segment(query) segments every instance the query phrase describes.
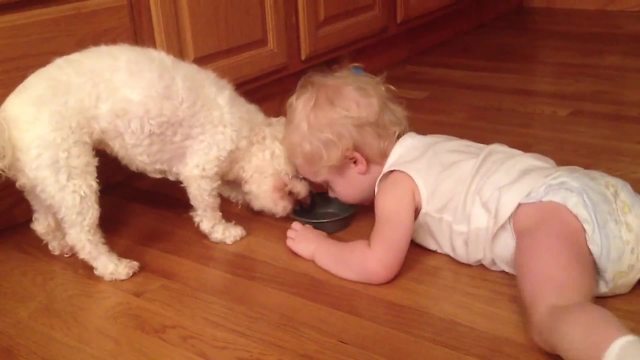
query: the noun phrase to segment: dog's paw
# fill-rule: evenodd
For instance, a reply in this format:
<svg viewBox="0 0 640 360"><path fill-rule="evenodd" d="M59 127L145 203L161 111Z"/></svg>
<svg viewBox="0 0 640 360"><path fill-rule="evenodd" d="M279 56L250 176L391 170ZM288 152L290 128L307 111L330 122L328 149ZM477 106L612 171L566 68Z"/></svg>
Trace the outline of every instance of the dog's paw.
<svg viewBox="0 0 640 360"><path fill-rule="evenodd" d="M49 241L47 245L50 251L53 255L64 255L62 256L67 257L72 256L74 252L72 247L67 243L63 240L59 240L61 241Z"/></svg>
<svg viewBox="0 0 640 360"><path fill-rule="evenodd" d="M43 221L42 218L35 218L38 219L31 222L31 227L47 246L50 251L53 255L63 255L67 257L71 256L74 252L72 247L65 240L64 234L54 221Z"/></svg>
<svg viewBox="0 0 640 360"><path fill-rule="evenodd" d="M110 281L121 280L125 280L131 277L135 273L139 270L139 263L135 261L127 259L122 258L118 258L114 261L104 265L99 268L94 268L94 273L105 280Z"/></svg>
<svg viewBox="0 0 640 360"><path fill-rule="evenodd" d="M236 224L224 222L219 224L214 225L211 230L206 233L211 241L216 242L228 244L232 244L246 235L244 228Z"/></svg>

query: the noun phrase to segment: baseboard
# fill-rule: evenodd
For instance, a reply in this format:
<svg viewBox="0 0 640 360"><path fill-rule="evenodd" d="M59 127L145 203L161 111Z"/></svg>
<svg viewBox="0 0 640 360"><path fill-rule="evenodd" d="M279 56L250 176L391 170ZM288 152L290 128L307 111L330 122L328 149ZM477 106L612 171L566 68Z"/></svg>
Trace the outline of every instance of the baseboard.
<svg viewBox="0 0 640 360"><path fill-rule="evenodd" d="M529 7L559 8L570 9L606 10L613 11L640 11L640 0L524 0L523 5Z"/></svg>

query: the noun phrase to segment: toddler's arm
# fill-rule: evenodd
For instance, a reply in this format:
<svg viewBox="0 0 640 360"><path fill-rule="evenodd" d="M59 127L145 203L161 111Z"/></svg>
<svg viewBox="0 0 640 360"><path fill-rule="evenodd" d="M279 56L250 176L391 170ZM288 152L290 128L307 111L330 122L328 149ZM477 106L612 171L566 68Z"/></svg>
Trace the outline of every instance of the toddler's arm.
<svg viewBox="0 0 640 360"><path fill-rule="evenodd" d="M369 239L346 242L337 241L330 238L324 233L307 226L295 222L287 233L287 245L300 256L313 261L322 268L342 278L366 283L379 284L387 282L394 278L401 268L412 237L416 208L416 186L411 177L402 172L395 171L389 174L381 181L375 201L375 224Z"/></svg>

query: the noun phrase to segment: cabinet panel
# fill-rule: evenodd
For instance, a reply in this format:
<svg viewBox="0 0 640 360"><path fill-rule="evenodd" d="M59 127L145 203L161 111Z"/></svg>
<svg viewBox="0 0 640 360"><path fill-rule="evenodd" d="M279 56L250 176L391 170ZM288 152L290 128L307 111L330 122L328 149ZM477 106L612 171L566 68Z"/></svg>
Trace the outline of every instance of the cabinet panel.
<svg viewBox="0 0 640 360"><path fill-rule="evenodd" d="M219 0L215 1L199 0L180 0L176 1L158 0L151 0L151 9L157 46L177 56L210 69L233 81L241 81L274 70L287 64L287 56L285 36L285 14L283 0Z"/></svg>
<svg viewBox="0 0 640 360"><path fill-rule="evenodd" d="M400 23L428 14L442 8L452 4L456 2L456 0L397 0L397 22Z"/></svg>
<svg viewBox="0 0 640 360"><path fill-rule="evenodd" d="M91 0L89 1L45 4L32 8L20 8L4 12L0 7L0 103L21 82L33 71L49 62L54 58L95 44L122 42L134 43L134 34L127 0Z"/></svg>
<svg viewBox="0 0 640 360"><path fill-rule="evenodd" d="M301 54L302 60L310 57L376 34L385 30L389 26L390 2L383 0L354 0L350 1L332 0L298 0L298 7Z"/></svg>

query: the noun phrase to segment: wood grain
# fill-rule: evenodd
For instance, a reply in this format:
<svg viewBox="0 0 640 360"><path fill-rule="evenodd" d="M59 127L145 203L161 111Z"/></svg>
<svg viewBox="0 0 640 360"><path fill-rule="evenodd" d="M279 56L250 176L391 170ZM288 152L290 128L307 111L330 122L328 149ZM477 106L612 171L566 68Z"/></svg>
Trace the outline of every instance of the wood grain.
<svg viewBox="0 0 640 360"><path fill-rule="evenodd" d="M290 253L282 241L289 220L267 217L225 202L222 207L227 218L245 226L250 235L232 246L211 243L193 226L184 189L175 183L139 176L106 191L102 199L102 226L109 243L118 254L141 261L142 271L126 282L108 283L98 280L87 265L75 258L53 257L26 225L0 232L0 358L5 359L518 359L554 359L537 349L527 337L513 276L463 264L413 245L398 279L384 286L370 286L340 280ZM562 164L573 164L604 170L628 180L638 191L640 187L640 66L640 50L630 39L640 35L639 21L630 13L541 10L524 10L497 20L386 70L388 79L399 91L410 110L412 126L420 132L449 134L486 142L500 142L551 156ZM640 286L627 295L597 300L635 331L640 333ZM361 208L351 226L337 236L344 240L367 236L373 221L371 210Z"/></svg>

